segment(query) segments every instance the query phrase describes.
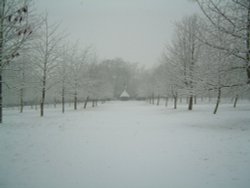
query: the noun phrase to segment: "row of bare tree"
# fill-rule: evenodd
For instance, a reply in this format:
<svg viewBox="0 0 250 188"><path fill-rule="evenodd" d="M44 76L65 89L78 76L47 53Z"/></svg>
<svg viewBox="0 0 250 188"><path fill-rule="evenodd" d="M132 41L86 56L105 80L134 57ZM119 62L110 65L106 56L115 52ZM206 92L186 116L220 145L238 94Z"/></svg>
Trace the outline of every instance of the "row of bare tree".
<svg viewBox="0 0 250 188"><path fill-rule="evenodd" d="M37 13L32 12L31 0L26 1L12 0L1 0L0 5L0 124L2 121L2 112L3 104L7 106L14 105L19 105L22 113L26 104L33 105L40 104L40 116L44 116L44 107L46 103L52 103L53 100L62 102L62 112L65 112L65 102L73 102L75 111L77 108L78 101L85 101L84 108L86 108L88 101L92 100L94 107L97 100L118 98L122 91L126 88L132 96L136 96L137 71L138 73L140 68L137 64L132 64L118 58L99 62L92 47L87 47L81 48L79 44L70 44L67 40L67 36L62 32L58 23L51 24L47 14L44 16L37 16ZM1 99L4 94L4 101Z"/></svg>
<svg viewBox="0 0 250 188"><path fill-rule="evenodd" d="M204 15L193 15L185 18L175 24L175 33L171 42L165 48L162 56L160 65L152 71L151 82L155 83L156 88L151 88L151 92L160 95L168 97L173 97L176 102L178 97L184 97L188 98L188 109L192 111L194 102L194 97L199 96L206 97L217 95L217 100L214 112L216 114L223 93L227 96L235 96L235 106L239 95L249 95L250 73L250 0L195 0ZM175 109L177 103L175 102Z"/></svg>
<svg viewBox="0 0 250 188"><path fill-rule="evenodd" d="M75 110L79 101L85 101L85 108L89 100L117 99L125 88L133 98L151 98L151 103L154 96L167 98L172 97L177 108L177 98L188 98L188 109L192 110L196 96L204 97L217 96L217 100L214 112L216 114L222 94L236 97L236 102L239 96L249 94L250 74L250 0L194 0L203 12L203 16L193 15L185 18L176 24L175 34L172 41L165 48L159 64L152 70L146 70L135 64L128 63L121 59L115 59L99 61L91 47L81 48L79 44L67 44L65 34L60 32L58 24L49 24L48 15L41 17L35 15L31 10L30 1L6 0L0 0L0 122L2 122L3 93L5 100L4 105L15 105L20 104L21 113L25 104L40 104L40 115L44 116L44 104L59 100L62 104L62 112L66 111L64 102L73 102Z"/></svg>

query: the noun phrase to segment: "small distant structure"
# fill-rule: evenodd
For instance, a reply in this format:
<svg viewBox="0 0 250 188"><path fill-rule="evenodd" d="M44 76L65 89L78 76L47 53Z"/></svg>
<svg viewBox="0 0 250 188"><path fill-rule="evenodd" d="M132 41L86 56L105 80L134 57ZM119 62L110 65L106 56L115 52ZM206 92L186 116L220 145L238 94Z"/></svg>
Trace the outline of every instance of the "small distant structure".
<svg viewBox="0 0 250 188"><path fill-rule="evenodd" d="M129 100L130 98L130 96L126 90L125 88L124 90L120 96L120 100L125 101Z"/></svg>

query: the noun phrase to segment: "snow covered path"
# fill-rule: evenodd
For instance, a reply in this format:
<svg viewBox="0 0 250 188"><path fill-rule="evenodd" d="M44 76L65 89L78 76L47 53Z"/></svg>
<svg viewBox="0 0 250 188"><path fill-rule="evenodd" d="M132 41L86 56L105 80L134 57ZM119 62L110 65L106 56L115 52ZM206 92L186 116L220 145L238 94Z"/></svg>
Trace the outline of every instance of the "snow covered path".
<svg viewBox="0 0 250 188"><path fill-rule="evenodd" d="M222 108L217 116L211 115L211 106L197 106L193 113L183 109L175 111L164 107L151 106L143 102L110 102L93 109L75 111L67 111L63 116L58 109L48 109L45 113L46 118L38 118L38 112L29 110L21 115L17 112L12 110L5 111L5 122L0 128L0 188L140 188L192 188L196 187L205 188L248 188L250 184L250 105L240 106L238 111L226 106Z"/></svg>

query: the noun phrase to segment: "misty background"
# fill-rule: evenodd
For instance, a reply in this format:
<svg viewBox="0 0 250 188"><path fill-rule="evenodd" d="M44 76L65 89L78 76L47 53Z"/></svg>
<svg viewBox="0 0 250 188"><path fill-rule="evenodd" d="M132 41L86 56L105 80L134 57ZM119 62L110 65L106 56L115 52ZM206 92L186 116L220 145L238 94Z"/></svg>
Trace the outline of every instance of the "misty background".
<svg viewBox="0 0 250 188"><path fill-rule="evenodd" d="M68 33L71 41L78 41L81 46L91 45L95 49L99 59L110 59L119 57L130 62L136 62L144 65L150 67L155 63L157 63L162 52L164 45L171 40L174 30L174 24L183 17L200 11L196 3L188 0L102 0L53 0L35 0L35 5L40 12L48 12L50 22L60 22L63 29Z"/></svg>

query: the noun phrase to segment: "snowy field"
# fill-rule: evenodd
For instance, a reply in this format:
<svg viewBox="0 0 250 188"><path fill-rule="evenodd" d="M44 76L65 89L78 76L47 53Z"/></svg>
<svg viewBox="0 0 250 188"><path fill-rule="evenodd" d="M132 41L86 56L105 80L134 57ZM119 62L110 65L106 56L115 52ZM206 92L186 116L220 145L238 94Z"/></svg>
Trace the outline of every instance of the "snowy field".
<svg viewBox="0 0 250 188"><path fill-rule="evenodd" d="M4 122L0 128L0 188L197 188L250 188L250 104L240 104L236 110L230 105L222 105L217 115L212 114L214 106L206 105L195 106L193 112L186 111L186 106L181 106L178 110L150 105L143 102L109 102L95 108L81 109L77 111L69 110L63 115L59 108L55 109L51 107L45 111L45 118L40 118L38 111L27 109L23 114L19 114L17 110L4 110Z"/></svg>

